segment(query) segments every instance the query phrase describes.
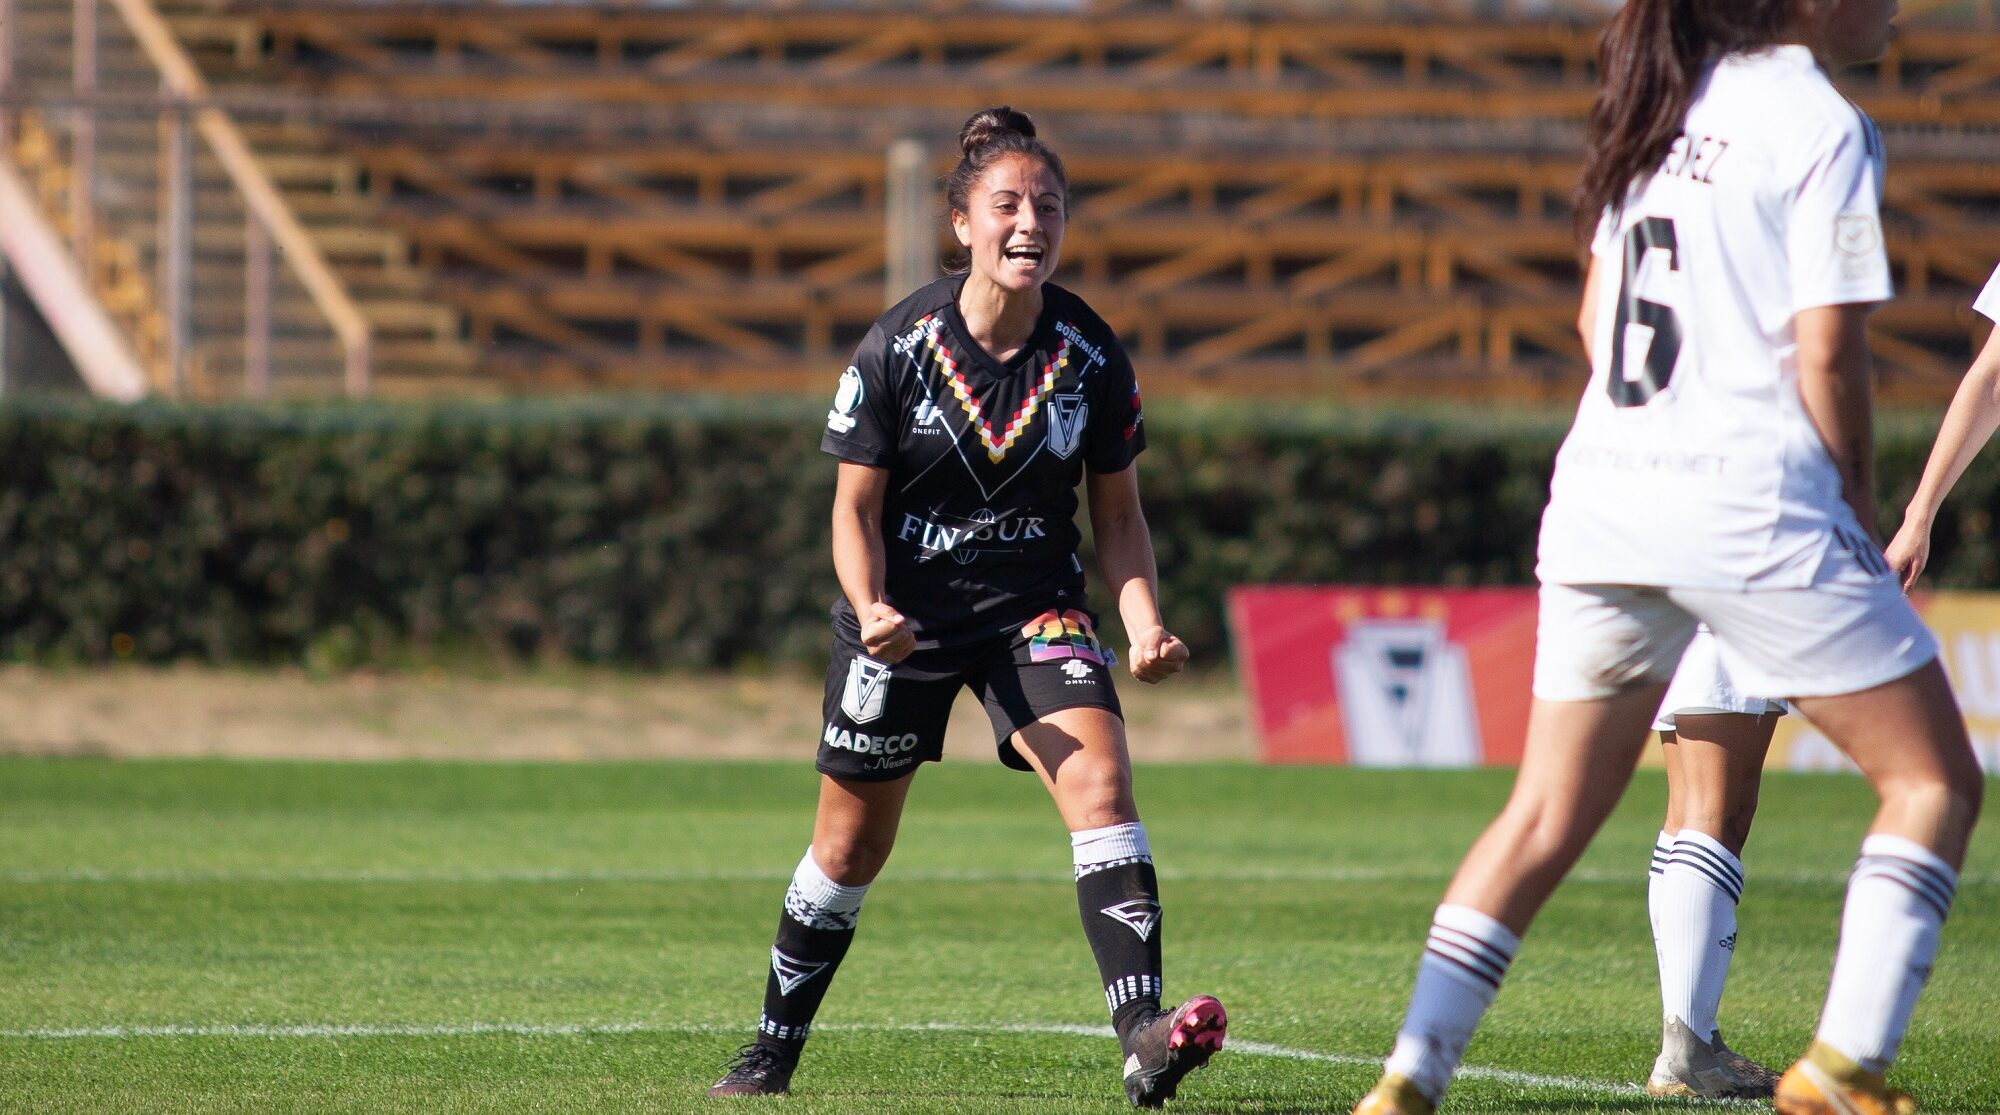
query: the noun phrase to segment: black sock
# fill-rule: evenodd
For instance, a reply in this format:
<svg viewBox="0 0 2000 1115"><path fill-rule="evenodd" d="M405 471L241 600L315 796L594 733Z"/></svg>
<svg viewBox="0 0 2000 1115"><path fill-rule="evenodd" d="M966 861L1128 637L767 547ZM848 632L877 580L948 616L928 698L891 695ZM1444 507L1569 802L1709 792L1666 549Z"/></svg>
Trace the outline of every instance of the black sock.
<svg viewBox="0 0 2000 1115"><path fill-rule="evenodd" d="M1161 952L1162 916L1154 867L1149 855L1139 855L1093 864L1077 864L1077 887L1080 913L1087 939L1098 965L1114 1027L1123 1042L1133 1029L1159 1008L1163 985Z"/></svg>
<svg viewBox="0 0 2000 1115"><path fill-rule="evenodd" d="M795 1052L802 1047L833 976L853 940L860 902L867 887L841 887L825 877L813 862L809 851L789 887L772 952L763 1009L758 1028L760 1042Z"/></svg>

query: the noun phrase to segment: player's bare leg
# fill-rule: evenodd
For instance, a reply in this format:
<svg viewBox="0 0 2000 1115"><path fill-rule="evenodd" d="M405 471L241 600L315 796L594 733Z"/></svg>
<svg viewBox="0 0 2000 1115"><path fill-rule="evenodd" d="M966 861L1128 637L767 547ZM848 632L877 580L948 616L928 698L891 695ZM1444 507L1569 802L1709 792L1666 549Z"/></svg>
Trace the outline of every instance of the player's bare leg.
<svg viewBox="0 0 2000 1115"><path fill-rule="evenodd" d="M774 946L757 1040L740 1048L720 1081L710 1089L710 1096L785 1095L818 1008L854 936L859 909L867 889L885 865L893 846L914 771L890 782L861 782L823 775L813 839L789 886Z"/></svg>
<svg viewBox="0 0 2000 1115"><path fill-rule="evenodd" d="M1357 1115L1429 1115L1442 1096L1481 1016L1494 998L1526 928L1609 815L1629 783L1665 686L1651 683L1604 700L1567 702L1534 700L1522 763L1507 805L1471 848L1446 892L1431 929L1409 1010L1380 1083L1355 1109Z"/></svg>
<svg viewBox="0 0 2000 1115"><path fill-rule="evenodd" d="M1769 1097L1778 1075L1727 1048L1715 1019L1736 942L1736 908L1744 880L1740 857L1756 807L1762 767L1778 717L1735 713L1680 713L1676 717L1676 731L1662 734L1669 787L1667 814L1649 886L1649 903L1661 980L1664 1015L1662 1048L1647 1084L1650 1095L1715 1099Z"/></svg>
<svg viewBox="0 0 2000 1115"><path fill-rule="evenodd" d="M1042 779L1071 834L1080 912L1125 1056L1124 1083L1128 1097L1136 1106L1157 1107L1173 1097L1183 1076L1204 1064L1223 1044L1227 1022L1222 1004L1211 996L1195 996L1172 1010L1162 1010L1161 938L1163 918L1150 848L1133 799L1131 774L1122 719L1104 708L1077 708L1054 712L1015 734L1012 744Z"/></svg>
<svg viewBox="0 0 2000 1115"><path fill-rule="evenodd" d="M1970 837L1982 804L1984 782L1943 669L1935 660L1908 676L1855 694L1799 699L1795 705L1858 765L1881 799L1850 882L1831 984L1814 1043L1779 1083L1774 1103L1784 1115L1829 1115L1854 1112L1885 1115L1915 1110L1914 1102L1886 1084L1885 1075L1896 1055L1917 998L1928 975Z"/></svg>

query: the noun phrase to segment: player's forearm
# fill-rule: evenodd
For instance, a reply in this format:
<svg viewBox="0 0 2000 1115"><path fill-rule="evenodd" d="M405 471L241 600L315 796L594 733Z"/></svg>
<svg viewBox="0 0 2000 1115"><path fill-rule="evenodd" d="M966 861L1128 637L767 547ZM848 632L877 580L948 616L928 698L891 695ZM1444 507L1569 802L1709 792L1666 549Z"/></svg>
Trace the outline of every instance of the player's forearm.
<svg viewBox="0 0 2000 1115"><path fill-rule="evenodd" d="M1122 621L1128 632L1138 632L1157 626L1163 626L1158 601L1156 562L1148 528L1142 515L1136 513L1092 521L1101 572L1114 597Z"/></svg>
<svg viewBox="0 0 2000 1115"><path fill-rule="evenodd" d="M868 616L870 605L886 599L886 560L880 527L880 514L864 508L836 506L832 522L832 545L835 571L843 592L858 616Z"/></svg>
<svg viewBox="0 0 2000 1115"><path fill-rule="evenodd" d="M1871 369L1866 342L1865 307L1838 306L1809 311L1799 317L1799 390L1803 404L1839 474L1843 495L1863 529L1873 534L1876 528Z"/></svg>
<svg viewBox="0 0 2000 1115"><path fill-rule="evenodd" d="M1961 383L1944 418L1919 485L1906 510L1906 520L1928 530L1942 502L1973 459L2000 426L2000 328L1996 331Z"/></svg>

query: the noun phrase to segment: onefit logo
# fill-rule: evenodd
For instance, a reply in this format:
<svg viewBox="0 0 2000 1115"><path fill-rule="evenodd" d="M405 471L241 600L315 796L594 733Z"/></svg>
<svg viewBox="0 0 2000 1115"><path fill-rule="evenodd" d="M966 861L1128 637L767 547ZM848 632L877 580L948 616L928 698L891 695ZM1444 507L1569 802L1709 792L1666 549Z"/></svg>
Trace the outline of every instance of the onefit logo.
<svg viewBox="0 0 2000 1115"><path fill-rule="evenodd" d="M913 431L922 434L939 434L947 432L942 409L929 399L917 401L913 413Z"/></svg>
<svg viewBox="0 0 2000 1115"><path fill-rule="evenodd" d="M1078 684L1091 677L1092 671L1091 666L1081 659L1067 659L1060 669L1072 680L1066 684Z"/></svg>
<svg viewBox="0 0 2000 1115"><path fill-rule="evenodd" d="M876 736L840 728L833 724L827 724L823 736L823 743L828 747L847 750L859 754L882 756L902 754L914 750L918 745L919 739L916 733Z"/></svg>

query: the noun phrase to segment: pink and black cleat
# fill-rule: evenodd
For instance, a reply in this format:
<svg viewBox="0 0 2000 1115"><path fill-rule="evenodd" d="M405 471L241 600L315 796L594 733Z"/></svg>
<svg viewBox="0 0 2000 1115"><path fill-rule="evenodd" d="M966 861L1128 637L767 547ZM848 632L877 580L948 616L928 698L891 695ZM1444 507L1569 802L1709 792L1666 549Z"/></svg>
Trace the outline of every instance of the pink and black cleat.
<svg viewBox="0 0 2000 1115"><path fill-rule="evenodd" d="M1124 1084L1127 1095L1135 1107L1158 1108L1175 1096L1179 1082L1190 1072L1203 1066L1224 1044L1228 1019L1222 1003L1212 996L1197 995L1170 1012L1162 1010L1133 1032L1125 1051Z"/></svg>

